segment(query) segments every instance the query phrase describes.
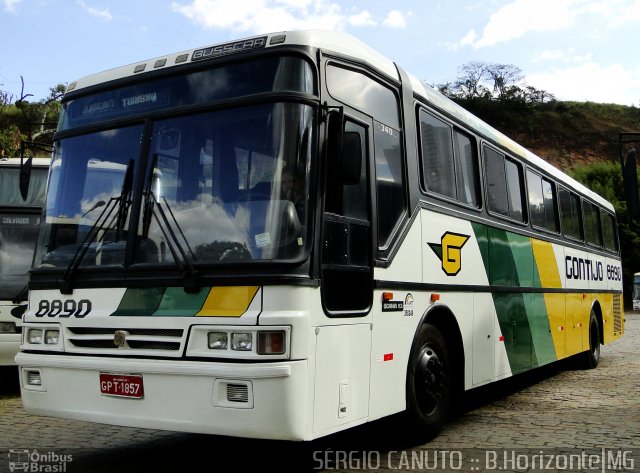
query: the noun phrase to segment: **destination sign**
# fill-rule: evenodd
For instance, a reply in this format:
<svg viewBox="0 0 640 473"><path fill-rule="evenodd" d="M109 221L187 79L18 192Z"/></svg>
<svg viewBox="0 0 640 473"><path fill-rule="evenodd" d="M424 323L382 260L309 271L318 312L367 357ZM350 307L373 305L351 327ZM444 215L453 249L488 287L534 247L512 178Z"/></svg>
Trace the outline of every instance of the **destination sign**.
<svg viewBox="0 0 640 473"><path fill-rule="evenodd" d="M238 41L223 44L200 49L194 51L191 58L191 61L196 61L209 59L248 50L265 48L267 41L267 36L254 38Z"/></svg>
<svg viewBox="0 0 640 473"><path fill-rule="evenodd" d="M6 227L29 226L39 226L41 217L33 215L22 215L0 214L0 227Z"/></svg>

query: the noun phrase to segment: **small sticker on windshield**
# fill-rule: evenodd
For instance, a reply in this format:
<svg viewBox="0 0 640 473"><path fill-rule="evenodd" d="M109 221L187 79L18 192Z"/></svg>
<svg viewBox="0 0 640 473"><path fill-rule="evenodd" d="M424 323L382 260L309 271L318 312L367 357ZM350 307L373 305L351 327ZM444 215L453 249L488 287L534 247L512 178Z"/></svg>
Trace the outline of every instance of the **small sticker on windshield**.
<svg viewBox="0 0 640 473"><path fill-rule="evenodd" d="M271 244L272 243L270 235L267 231L266 233L258 234L255 236L256 246L259 248L267 246Z"/></svg>

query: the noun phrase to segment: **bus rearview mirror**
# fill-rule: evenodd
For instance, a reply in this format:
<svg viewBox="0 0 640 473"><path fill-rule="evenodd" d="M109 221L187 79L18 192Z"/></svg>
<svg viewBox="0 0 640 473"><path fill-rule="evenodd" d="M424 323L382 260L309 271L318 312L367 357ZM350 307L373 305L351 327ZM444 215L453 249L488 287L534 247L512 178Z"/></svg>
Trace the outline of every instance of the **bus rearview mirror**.
<svg viewBox="0 0 640 473"><path fill-rule="evenodd" d="M19 187L22 199L26 201L28 196L29 186L31 178L32 162L32 158L30 157L24 162L21 161L19 177Z"/></svg>

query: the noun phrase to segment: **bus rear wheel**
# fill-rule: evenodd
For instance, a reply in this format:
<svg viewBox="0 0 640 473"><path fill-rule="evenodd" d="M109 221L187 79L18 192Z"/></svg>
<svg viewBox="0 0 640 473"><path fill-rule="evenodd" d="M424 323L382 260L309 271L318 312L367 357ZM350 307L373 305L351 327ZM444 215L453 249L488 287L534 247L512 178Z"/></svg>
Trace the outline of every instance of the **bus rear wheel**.
<svg viewBox="0 0 640 473"><path fill-rule="evenodd" d="M411 433L425 439L433 438L441 429L449 413L453 391L453 383L451 366L452 362L450 353L445 339L439 329L430 323L425 323L419 330L412 350L408 368L407 383L407 416L411 429Z"/></svg>
<svg viewBox="0 0 640 473"><path fill-rule="evenodd" d="M600 357L600 344L601 346L599 323L594 311L592 311L590 316L589 331L589 349L583 355L583 366L587 369L592 369L597 367Z"/></svg>

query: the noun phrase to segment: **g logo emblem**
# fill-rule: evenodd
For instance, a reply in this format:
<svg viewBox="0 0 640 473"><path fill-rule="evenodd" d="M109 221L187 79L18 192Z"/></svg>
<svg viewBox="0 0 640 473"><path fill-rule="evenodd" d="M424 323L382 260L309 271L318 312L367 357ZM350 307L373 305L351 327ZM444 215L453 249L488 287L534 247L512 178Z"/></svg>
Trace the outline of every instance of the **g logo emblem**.
<svg viewBox="0 0 640 473"><path fill-rule="evenodd" d="M459 234L451 232L446 232L442 235L440 244L428 243L431 248L441 261L443 272L449 276L455 276L460 272L462 259L461 256L461 249L469 239L468 235Z"/></svg>

